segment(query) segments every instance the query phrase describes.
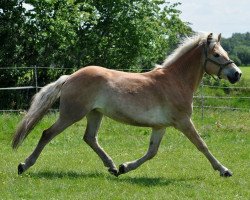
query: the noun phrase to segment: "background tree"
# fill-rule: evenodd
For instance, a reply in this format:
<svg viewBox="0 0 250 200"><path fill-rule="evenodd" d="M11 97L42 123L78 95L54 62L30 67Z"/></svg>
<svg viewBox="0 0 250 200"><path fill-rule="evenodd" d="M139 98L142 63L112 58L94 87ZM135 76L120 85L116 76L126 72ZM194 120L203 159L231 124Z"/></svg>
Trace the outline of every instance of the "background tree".
<svg viewBox="0 0 250 200"><path fill-rule="evenodd" d="M109 68L119 69L148 70L154 67L154 63L161 63L169 52L172 50L182 36L192 32L187 23L182 22L179 17L180 12L176 8L177 4L171 4L161 0L97 0L11 0L2 0L0 6L0 22L1 26L0 37L1 46L0 51L0 68L11 67L14 70L1 70L0 86L34 85L33 80L34 75L32 71L22 70L22 67L29 67L36 66L40 68L37 70L39 80L38 85L42 86L55 79L62 74L71 73L81 67L88 65L100 65ZM12 94L11 101L16 101L16 99L25 99L21 96L14 96L17 94ZM6 106L10 106L9 100L4 93L6 99ZM52 69L56 67L62 68L59 72ZM44 69L48 67L51 69Z"/></svg>
<svg viewBox="0 0 250 200"><path fill-rule="evenodd" d="M225 39L222 40L222 44L226 51L228 51L232 59L239 65L250 65L250 33L248 32L246 33L234 33L232 36L232 37Z"/></svg>
<svg viewBox="0 0 250 200"><path fill-rule="evenodd" d="M3 53L1 53L1 66L17 66L26 66L37 65L40 67L74 67L78 68L89 63L103 65L107 67L114 68L142 67L144 63L148 64L147 68L153 67L149 63L163 60L167 52L177 43L180 36L190 33L190 28L184 23L179 18L180 11L176 10L176 4L171 5L159 0L153 0L149 1L145 0L136 1L126 0L101 0L97 1L91 0L80 1L64 0L33 0L19 1L6 1L6 4L12 4L7 9L3 8L1 13L4 17L6 26L3 28L7 31L1 35L1 40L6 46L11 45L9 49L5 48ZM33 9L28 10L23 7L24 2L29 4ZM19 52L14 54L10 52Z"/></svg>
<svg viewBox="0 0 250 200"><path fill-rule="evenodd" d="M153 64L158 61L162 61L173 44L170 42L175 41L177 44L177 38L181 35L190 33L190 28L179 19L179 12L174 7L178 4L172 5L166 4L164 6L164 1L148 1L144 0L136 1L125 0L115 1L102 0L98 1L89 1L89 4L93 6L97 17L96 18L95 24L87 24L86 26L82 26L78 33L79 39L79 45L86 48L83 49L82 60L83 65L94 64L101 65L109 68L124 69L130 68L135 69L152 68ZM175 38L171 37L173 34Z"/></svg>

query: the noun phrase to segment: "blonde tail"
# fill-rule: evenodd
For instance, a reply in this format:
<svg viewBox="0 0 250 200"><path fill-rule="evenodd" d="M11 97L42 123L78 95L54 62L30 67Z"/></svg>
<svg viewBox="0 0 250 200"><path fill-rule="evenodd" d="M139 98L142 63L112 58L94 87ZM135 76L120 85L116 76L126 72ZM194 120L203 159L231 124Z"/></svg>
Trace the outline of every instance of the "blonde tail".
<svg viewBox="0 0 250 200"><path fill-rule="evenodd" d="M69 75L66 75L62 76L56 81L47 85L40 90L33 98L31 105L27 113L19 125L13 138L12 145L13 148L15 149L19 147L23 141L35 126L42 118L55 101L60 97L61 91L62 86L67 79L68 79Z"/></svg>

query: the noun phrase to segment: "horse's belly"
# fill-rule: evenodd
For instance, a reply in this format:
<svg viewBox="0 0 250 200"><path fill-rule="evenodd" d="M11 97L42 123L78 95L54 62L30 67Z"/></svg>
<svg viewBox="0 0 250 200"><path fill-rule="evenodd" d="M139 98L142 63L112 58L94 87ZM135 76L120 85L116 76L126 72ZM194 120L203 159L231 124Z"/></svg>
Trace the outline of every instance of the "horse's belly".
<svg viewBox="0 0 250 200"><path fill-rule="evenodd" d="M115 120L123 123L137 126L152 127L157 127L168 126L170 125L170 121L168 116L160 109L162 108L155 108L148 110L144 110L136 108L129 108L125 109L100 109L100 113L101 112L105 115Z"/></svg>

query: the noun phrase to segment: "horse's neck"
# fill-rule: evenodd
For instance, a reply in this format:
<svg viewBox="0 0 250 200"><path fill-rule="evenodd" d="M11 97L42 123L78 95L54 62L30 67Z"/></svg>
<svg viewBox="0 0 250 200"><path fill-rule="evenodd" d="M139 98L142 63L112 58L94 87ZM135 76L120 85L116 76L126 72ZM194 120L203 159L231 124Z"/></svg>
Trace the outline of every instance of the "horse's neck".
<svg viewBox="0 0 250 200"><path fill-rule="evenodd" d="M171 71L176 78L183 86L184 87L190 90L194 93L198 87L200 83L204 73L204 70L202 66L202 54L203 50L202 46L198 46L193 49L189 52L184 55L174 63L173 64L172 69Z"/></svg>

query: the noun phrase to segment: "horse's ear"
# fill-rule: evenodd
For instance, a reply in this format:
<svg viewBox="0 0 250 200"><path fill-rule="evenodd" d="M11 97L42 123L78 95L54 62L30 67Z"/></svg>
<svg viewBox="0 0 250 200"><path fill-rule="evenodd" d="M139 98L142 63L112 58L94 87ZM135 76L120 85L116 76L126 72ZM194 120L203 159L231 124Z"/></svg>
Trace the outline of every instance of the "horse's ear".
<svg viewBox="0 0 250 200"><path fill-rule="evenodd" d="M218 43L220 43L221 37L221 32L218 36Z"/></svg>
<svg viewBox="0 0 250 200"><path fill-rule="evenodd" d="M207 45L209 46L213 38L213 33L210 33L207 38Z"/></svg>

